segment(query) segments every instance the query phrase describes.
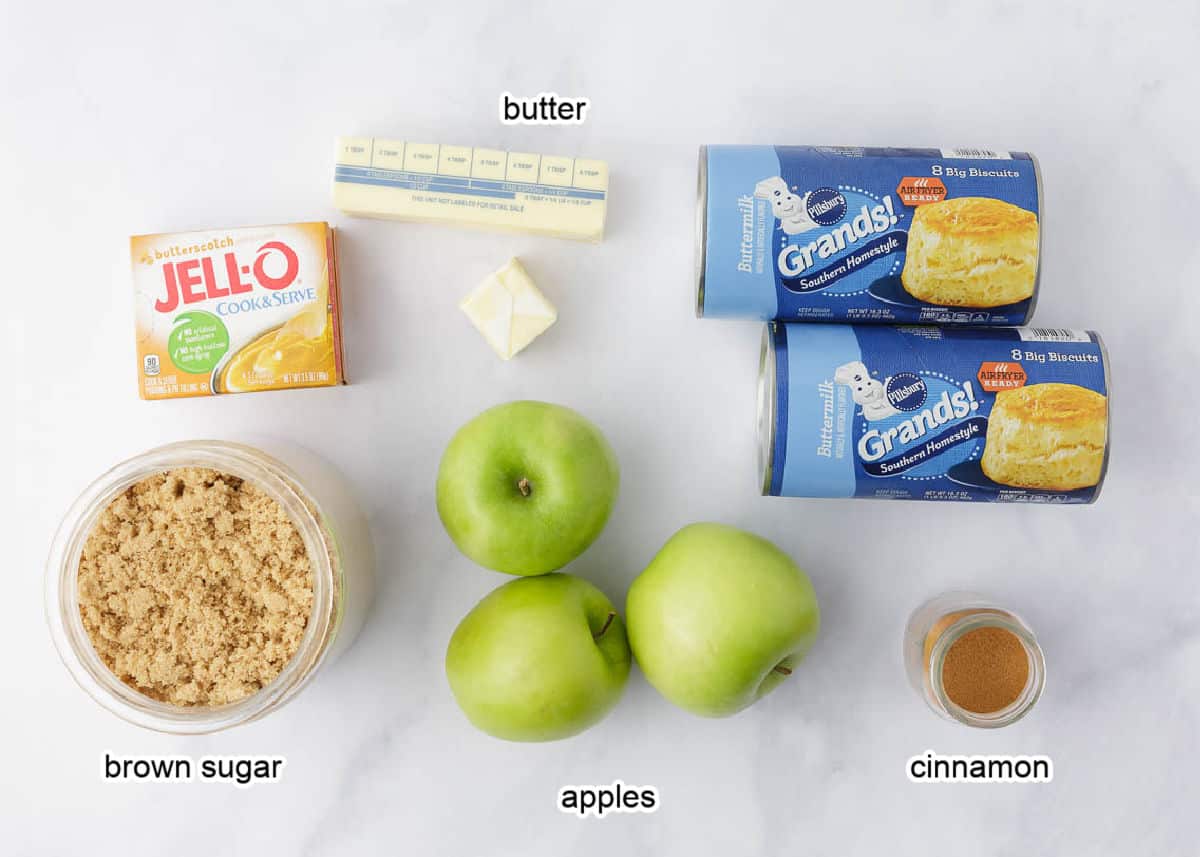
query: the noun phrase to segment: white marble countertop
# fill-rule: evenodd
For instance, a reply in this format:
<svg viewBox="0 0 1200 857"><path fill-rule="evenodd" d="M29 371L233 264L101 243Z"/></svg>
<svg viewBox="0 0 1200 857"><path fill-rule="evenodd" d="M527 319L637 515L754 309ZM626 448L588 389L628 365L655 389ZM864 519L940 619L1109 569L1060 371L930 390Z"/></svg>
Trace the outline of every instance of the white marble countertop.
<svg viewBox="0 0 1200 857"><path fill-rule="evenodd" d="M462 4L452 7L295 1L284 7L9 4L0 15L0 230L4 246L3 356L11 382L3 428L8 593L0 715L0 848L9 854L598 855L937 854L1170 855L1196 853L1200 716L1200 456L1196 455L1197 245L1200 8L1193 3L1115 4L776 3L610 4ZM759 325L695 320L692 311L696 145L707 141L1009 146L1038 153L1046 177L1046 251L1038 322L1101 330L1112 354L1114 455L1104 495L1093 508L768 500L755 492L752 420ZM729 721L701 721L666 704L635 670L623 702L603 724L568 742L508 745L473 730L455 706L442 673L443 647L460 616L503 579L460 556L439 526L431 493L438 456L455 427L486 406L521 396L562 402L588 413L610 436L623 466L622 496L601 540L572 567L622 603L626 586L677 526L706 518L750 528L780 543L811 573L823 605L823 636L796 676L765 701ZM42 567L53 531L73 496L111 463L164 441L251 431L281 435L320 451L353 481L369 514L381 562L379 596L357 645L289 707L254 725L201 739L160 736L126 725L88 700L57 661L42 616ZM144 404L135 397L126 236L135 233L326 218L340 227L351 387L268 395ZM360 132L607 158L613 171L609 234L601 246L343 218L329 204L332 137ZM1025 614L1042 639L1050 675L1045 698L1024 722L992 734L938 720L907 686L899 657L903 623L914 605L948 588L979 588ZM455 306L472 285L517 254L561 310L558 325L511 364L498 362ZM289 759L282 782L244 790L214 784L120 785L101 781L101 753L280 753ZM931 747L943 753L1047 753L1056 765L1050 785L910 785L904 760ZM559 786L617 780L660 788L659 813L581 821L555 811ZM503 89L590 96L593 115L582 128L501 128L495 101Z"/></svg>

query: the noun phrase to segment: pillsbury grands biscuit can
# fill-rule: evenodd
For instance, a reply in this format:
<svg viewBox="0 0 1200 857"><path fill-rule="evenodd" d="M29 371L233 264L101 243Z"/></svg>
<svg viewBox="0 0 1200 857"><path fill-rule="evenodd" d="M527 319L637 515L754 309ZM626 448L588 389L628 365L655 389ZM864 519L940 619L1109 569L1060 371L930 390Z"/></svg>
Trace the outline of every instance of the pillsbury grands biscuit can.
<svg viewBox="0 0 1200 857"><path fill-rule="evenodd" d="M1021 325L1032 317L1039 280L1041 233L1041 180L1036 160L1028 153L981 149L914 149L792 146L707 146L700 150L697 257L697 311L700 316L817 322Z"/></svg>
<svg viewBox="0 0 1200 857"><path fill-rule="evenodd" d="M780 496L1067 503L1091 503L1099 494L1109 457L1108 360L1100 337L1094 332L1059 329L857 325L809 325L768 323L763 337L758 397L759 464L762 494Z"/></svg>

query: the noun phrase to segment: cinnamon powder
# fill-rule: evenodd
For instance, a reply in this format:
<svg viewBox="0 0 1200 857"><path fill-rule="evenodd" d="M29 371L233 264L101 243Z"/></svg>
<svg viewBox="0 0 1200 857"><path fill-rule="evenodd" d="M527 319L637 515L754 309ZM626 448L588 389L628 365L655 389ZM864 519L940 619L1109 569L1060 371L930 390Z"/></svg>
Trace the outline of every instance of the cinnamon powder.
<svg viewBox="0 0 1200 857"><path fill-rule="evenodd" d="M1029 674L1029 664L1025 648L1017 636L1006 628L985 626L971 630L952 643L944 659L941 673L942 685L949 699L964 710L979 714L992 713L1006 708L1018 699L1026 686Z"/></svg>

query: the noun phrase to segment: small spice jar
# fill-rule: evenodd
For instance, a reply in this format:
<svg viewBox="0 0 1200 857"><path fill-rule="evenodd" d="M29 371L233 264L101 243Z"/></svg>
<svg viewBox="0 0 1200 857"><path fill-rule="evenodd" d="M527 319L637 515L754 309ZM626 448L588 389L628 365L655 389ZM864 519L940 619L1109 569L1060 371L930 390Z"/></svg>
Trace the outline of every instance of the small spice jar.
<svg viewBox="0 0 1200 857"><path fill-rule="evenodd" d="M47 564L45 601L48 623L59 655L78 684L103 707L135 725L164 732L190 734L214 732L257 720L287 703L308 685L321 667L333 661L352 642L362 624L371 598L375 557L366 521L343 478L321 458L281 440L263 443L271 451L233 442L201 440L176 443L153 449L117 465L94 481L71 506L55 538ZM295 652L273 679L243 699L221 705L179 705L155 699L122 681L100 657L81 619L80 567L87 539L110 504L130 488L150 477L187 468L202 468L245 481L276 504L295 527L312 569L312 606Z"/></svg>
<svg viewBox="0 0 1200 857"><path fill-rule="evenodd" d="M950 592L933 599L915 610L907 625L904 641L904 656L909 682L935 712L947 718L976 728L998 728L1018 721L1037 703L1045 684L1045 658L1032 630L1018 615L975 593Z"/></svg>

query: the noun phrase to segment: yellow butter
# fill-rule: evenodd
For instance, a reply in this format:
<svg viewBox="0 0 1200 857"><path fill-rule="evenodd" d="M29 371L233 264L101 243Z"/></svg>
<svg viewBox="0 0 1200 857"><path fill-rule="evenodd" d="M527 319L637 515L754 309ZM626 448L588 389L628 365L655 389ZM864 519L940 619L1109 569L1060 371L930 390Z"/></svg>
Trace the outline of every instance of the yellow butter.
<svg viewBox="0 0 1200 857"><path fill-rule="evenodd" d="M337 208L350 215L524 232L598 243L603 237L607 206L608 168L603 161L366 137L343 137L336 140L333 200Z"/></svg>
<svg viewBox="0 0 1200 857"><path fill-rule="evenodd" d="M506 266L491 274L469 295L459 305L498 356L505 360L511 359L554 323L557 318L557 311L536 286L517 258L513 258Z"/></svg>

